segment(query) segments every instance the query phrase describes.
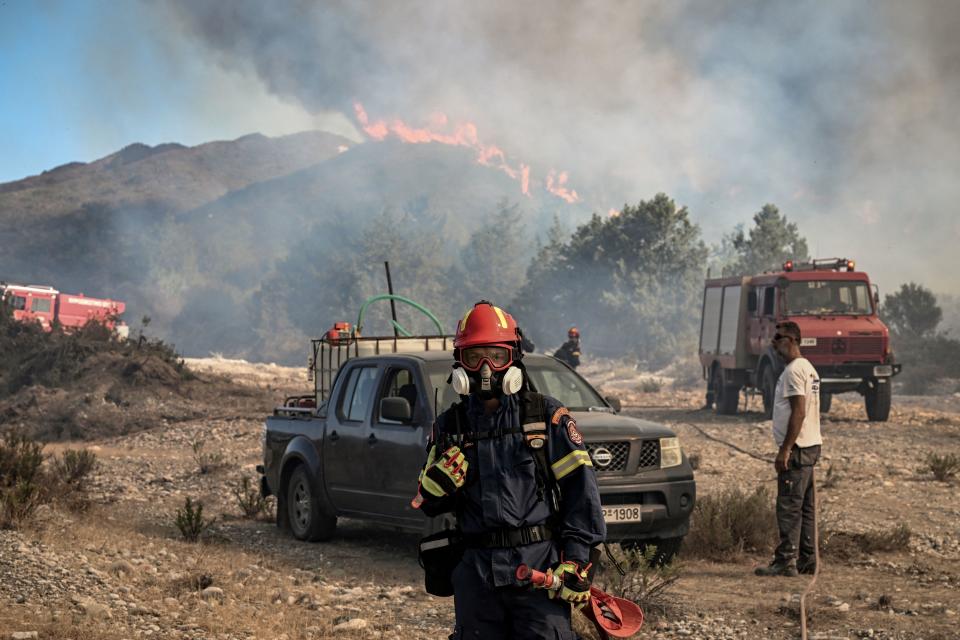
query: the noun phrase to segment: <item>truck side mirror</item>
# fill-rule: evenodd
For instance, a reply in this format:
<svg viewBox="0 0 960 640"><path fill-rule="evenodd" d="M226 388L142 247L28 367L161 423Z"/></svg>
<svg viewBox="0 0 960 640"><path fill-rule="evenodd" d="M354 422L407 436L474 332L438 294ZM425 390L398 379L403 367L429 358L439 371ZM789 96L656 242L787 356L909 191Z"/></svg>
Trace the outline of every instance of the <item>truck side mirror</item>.
<svg viewBox="0 0 960 640"><path fill-rule="evenodd" d="M380 406L380 416L385 419L394 421L405 422L411 420L412 411L409 403L405 398L397 397L386 397L381 399Z"/></svg>
<svg viewBox="0 0 960 640"><path fill-rule="evenodd" d="M747 303L747 309L749 313L756 313L758 305L758 300L757 293L754 289L748 292Z"/></svg>
<svg viewBox="0 0 960 640"><path fill-rule="evenodd" d="M606 396L605 399L608 404L618 413L621 411L622 407L621 400L616 396Z"/></svg>

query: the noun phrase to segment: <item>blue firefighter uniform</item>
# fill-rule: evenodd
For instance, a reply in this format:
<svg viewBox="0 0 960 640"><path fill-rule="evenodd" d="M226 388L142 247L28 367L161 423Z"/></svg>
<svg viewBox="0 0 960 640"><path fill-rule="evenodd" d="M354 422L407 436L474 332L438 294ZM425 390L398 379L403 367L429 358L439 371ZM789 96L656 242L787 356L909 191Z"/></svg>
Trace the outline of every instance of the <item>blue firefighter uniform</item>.
<svg viewBox="0 0 960 640"><path fill-rule="evenodd" d="M550 484L545 486L535 456L523 433L519 396L501 395L498 410L485 416L483 400L471 394L465 409L468 434L462 449L469 464L464 487L455 495L428 499L421 506L428 516L455 510L467 548L453 575L457 623L453 638L552 638L576 638L570 623L570 604L558 598L550 599L545 592L519 585L514 573L521 563L544 572L557 564L562 556L586 566L593 548L605 539L606 532L594 470L574 420L556 399L543 396L543 413L546 426L546 459L559 496L553 509ZM452 408L437 418L437 433L453 436L457 421Z"/></svg>

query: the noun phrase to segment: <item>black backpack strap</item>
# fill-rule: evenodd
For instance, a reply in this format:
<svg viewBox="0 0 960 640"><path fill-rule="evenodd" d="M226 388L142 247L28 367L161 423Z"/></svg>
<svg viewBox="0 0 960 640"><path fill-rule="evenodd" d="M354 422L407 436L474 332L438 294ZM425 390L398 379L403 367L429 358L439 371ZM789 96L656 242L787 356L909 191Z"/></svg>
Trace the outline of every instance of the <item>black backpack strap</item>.
<svg viewBox="0 0 960 640"><path fill-rule="evenodd" d="M521 394L520 411L520 420L523 430L525 439L533 456L537 470L537 490L539 499L547 501L553 515L559 514L559 491L547 457L547 439L549 435L545 402L542 394L531 391L527 391Z"/></svg>

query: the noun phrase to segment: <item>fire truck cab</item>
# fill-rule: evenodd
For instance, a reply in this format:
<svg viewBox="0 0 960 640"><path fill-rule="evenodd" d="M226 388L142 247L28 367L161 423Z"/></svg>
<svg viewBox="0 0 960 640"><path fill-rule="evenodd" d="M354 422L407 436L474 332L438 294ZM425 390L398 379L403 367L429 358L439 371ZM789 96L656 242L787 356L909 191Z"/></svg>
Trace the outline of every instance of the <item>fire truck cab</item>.
<svg viewBox="0 0 960 640"><path fill-rule="evenodd" d="M765 415L772 414L774 387L784 364L771 344L777 322L794 321L801 327L801 353L814 365L821 377L821 412L829 411L833 393L856 392L864 396L868 418L872 421L886 421L891 403L891 378L900 372L900 365L895 363L887 328L878 317L879 295L866 273L856 270L853 260L831 258L799 264L787 261L781 270L758 275L707 279L704 291L699 354L708 389L708 402L714 402L718 413L737 413L741 390L752 390L762 395Z"/></svg>

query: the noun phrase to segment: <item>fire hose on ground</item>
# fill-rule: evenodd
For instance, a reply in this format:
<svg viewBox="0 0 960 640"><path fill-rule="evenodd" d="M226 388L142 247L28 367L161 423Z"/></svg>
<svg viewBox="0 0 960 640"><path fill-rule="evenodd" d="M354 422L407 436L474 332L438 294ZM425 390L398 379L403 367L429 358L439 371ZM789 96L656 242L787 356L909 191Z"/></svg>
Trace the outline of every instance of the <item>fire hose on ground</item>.
<svg viewBox="0 0 960 640"><path fill-rule="evenodd" d="M644 615L640 607L632 601L607 594L596 586L590 586L590 598L583 610L584 615L594 624L602 640L607 640L611 637L626 638L638 632L644 622ZM521 564L517 569L516 578L522 581L530 581L534 587L553 591L560 590L563 581L552 574L539 571Z"/></svg>

